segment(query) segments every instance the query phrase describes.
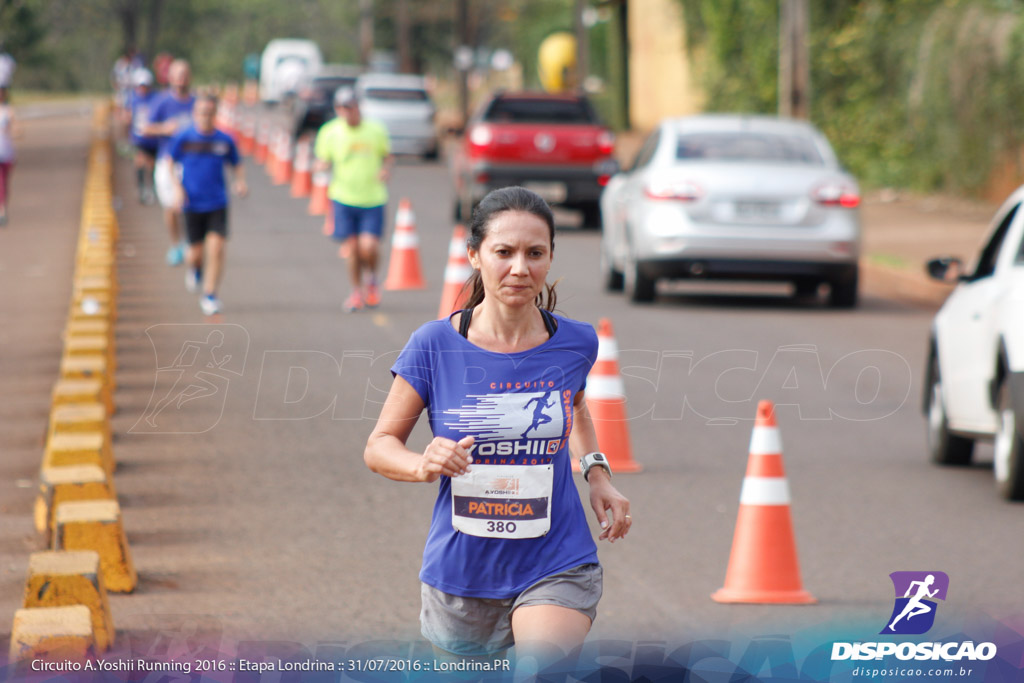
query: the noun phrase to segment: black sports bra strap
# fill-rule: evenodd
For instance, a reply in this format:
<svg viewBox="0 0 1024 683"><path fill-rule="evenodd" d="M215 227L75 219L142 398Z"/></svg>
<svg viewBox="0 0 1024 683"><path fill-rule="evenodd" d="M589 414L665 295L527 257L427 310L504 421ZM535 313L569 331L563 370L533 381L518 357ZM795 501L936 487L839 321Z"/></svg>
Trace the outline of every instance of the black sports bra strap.
<svg viewBox="0 0 1024 683"><path fill-rule="evenodd" d="M459 331L460 335L467 339L474 308L462 309L460 316ZM552 314L545 309L541 308L540 310L545 327L548 333L549 338L552 337L557 329L557 322Z"/></svg>
<svg viewBox="0 0 1024 683"><path fill-rule="evenodd" d="M552 314L547 310L542 308L540 309L543 320L549 336L549 338L552 337L557 329L557 322Z"/></svg>

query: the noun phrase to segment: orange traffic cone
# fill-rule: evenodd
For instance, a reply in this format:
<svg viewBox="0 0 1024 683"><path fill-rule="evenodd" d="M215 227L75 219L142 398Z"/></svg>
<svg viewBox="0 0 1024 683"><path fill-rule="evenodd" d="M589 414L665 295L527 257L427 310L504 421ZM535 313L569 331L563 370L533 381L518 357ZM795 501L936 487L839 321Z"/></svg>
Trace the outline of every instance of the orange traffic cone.
<svg viewBox="0 0 1024 683"><path fill-rule="evenodd" d="M764 400L758 404L756 420L751 440L748 464L740 496L740 505L724 587L712 594L712 600L725 603L771 603L804 604L816 603L816 599L802 587L790 511L790 494L783 467L782 450L772 402Z"/></svg>
<svg viewBox="0 0 1024 683"><path fill-rule="evenodd" d="M328 172L317 172L312 174L312 190L310 200L307 211L308 215L317 216L333 213L329 211L330 203L328 195L328 190L330 175Z"/></svg>
<svg viewBox="0 0 1024 683"><path fill-rule="evenodd" d="M450 244L448 261L445 271L443 290L437 319L445 318L455 311L461 309L468 298L469 293L464 286L472 273L467 252L467 236L465 228L460 224L455 227Z"/></svg>
<svg viewBox="0 0 1024 683"><path fill-rule="evenodd" d="M241 122L239 130L239 139L238 146L240 155L248 157L252 155L255 150L255 123L252 118L247 117Z"/></svg>
<svg viewBox="0 0 1024 683"><path fill-rule="evenodd" d="M312 153L310 140L306 139L298 143L296 147L295 159L291 185L291 196L296 198L309 197L312 191Z"/></svg>
<svg viewBox="0 0 1024 683"><path fill-rule="evenodd" d="M277 136L275 163L270 166L273 185L284 185L290 182L292 175L292 146L289 134L283 130L279 130Z"/></svg>
<svg viewBox="0 0 1024 683"><path fill-rule="evenodd" d="M599 321L597 359L588 377L585 393L587 407L592 419L601 450L607 457L613 473L641 472L642 468L632 457L625 405L625 394L618 363L618 346L615 340L611 323L606 317ZM578 461L573 461L574 472L580 470Z"/></svg>
<svg viewBox="0 0 1024 683"><path fill-rule="evenodd" d="M392 236L392 248L387 277L383 286L388 291L422 289L426 287L421 268L419 250L419 240L415 228L414 217L409 200L404 198L400 200L396 218L395 230Z"/></svg>
<svg viewBox="0 0 1024 683"><path fill-rule="evenodd" d="M269 155L270 123L267 121L260 121L257 130L254 157L255 162L262 165L267 163Z"/></svg>

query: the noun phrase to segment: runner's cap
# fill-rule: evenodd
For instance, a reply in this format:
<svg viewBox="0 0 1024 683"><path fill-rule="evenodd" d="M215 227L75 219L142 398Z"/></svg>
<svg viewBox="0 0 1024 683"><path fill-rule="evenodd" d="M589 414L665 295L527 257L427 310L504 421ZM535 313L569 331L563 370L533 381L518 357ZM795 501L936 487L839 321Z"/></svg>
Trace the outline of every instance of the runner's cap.
<svg viewBox="0 0 1024 683"><path fill-rule="evenodd" d="M351 87L344 86L335 91L334 97L334 103L336 106L347 107L357 103L357 100L355 92Z"/></svg>

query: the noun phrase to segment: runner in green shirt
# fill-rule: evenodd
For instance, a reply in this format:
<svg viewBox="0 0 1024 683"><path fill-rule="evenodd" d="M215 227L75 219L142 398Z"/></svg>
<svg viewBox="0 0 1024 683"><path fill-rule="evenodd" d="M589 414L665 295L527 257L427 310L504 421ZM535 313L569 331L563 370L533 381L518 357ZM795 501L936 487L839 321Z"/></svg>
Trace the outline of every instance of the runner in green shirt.
<svg viewBox="0 0 1024 683"><path fill-rule="evenodd" d="M393 160L390 150L390 142L386 128L378 122L362 118L357 99L353 90L346 87L335 92L334 101L337 118L325 124L318 133L315 144L318 171L332 170L332 178L328 191L334 214L334 239L343 243L349 256L349 272L352 290L343 307L350 312L380 304L380 294L376 274L379 258L379 245L383 230L385 206L388 198L387 185Z"/></svg>

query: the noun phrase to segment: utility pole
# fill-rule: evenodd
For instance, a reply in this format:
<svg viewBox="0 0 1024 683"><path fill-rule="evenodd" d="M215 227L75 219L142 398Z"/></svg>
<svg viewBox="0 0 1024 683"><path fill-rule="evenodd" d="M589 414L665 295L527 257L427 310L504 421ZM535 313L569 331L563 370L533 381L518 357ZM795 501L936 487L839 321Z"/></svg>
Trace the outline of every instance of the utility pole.
<svg viewBox="0 0 1024 683"><path fill-rule="evenodd" d="M411 51L411 26L408 0L396 0L396 31L399 73L415 73Z"/></svg>
<svg viewBox="0 0 1024 683"><path fill-rule="evenodd" d="M780 116L808 120L810 111L810 73L808 43L809 21L809 9L808 0L780 0L779 71L778 112Z"/></svg>
<svg viewBox="0 0 1024 683"><path fill-rule="evenodd" d="M363 66L369 66L371 61L374 48L373 0L359 0L359 11L360 17L359 30L360 52L360 60Z"/></svg>
<svg viewBox="0 0 1024 683"><path fill-rule="evenodd" d="M589 45L588 28L584 20L584 12L588 4L587 0L574 0L574 26L577 47L575 81L575 89L584 92L585 81L589 73Z"/></svg>
<svg viewBox="0 0 1024 683"><path fill-rule="evenodd" d="M458 102L461 119L461 124L463 128L468 118L469 106L468 76L472 65L472 51L469 33L469 0L456 0L456 34L455 65L458 71Z"/></svg>

